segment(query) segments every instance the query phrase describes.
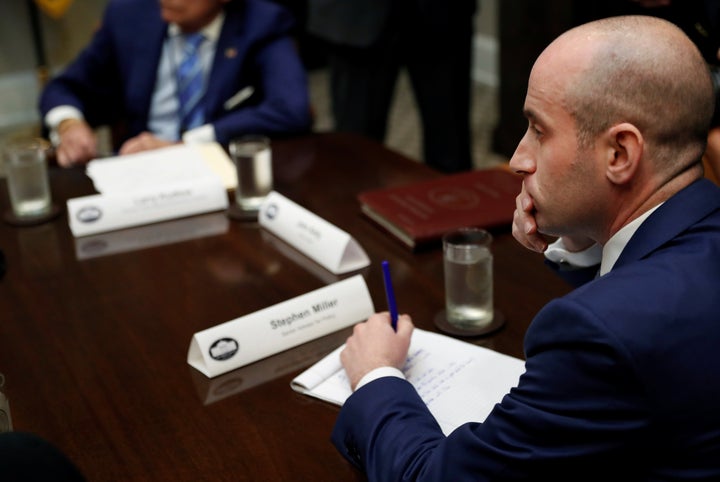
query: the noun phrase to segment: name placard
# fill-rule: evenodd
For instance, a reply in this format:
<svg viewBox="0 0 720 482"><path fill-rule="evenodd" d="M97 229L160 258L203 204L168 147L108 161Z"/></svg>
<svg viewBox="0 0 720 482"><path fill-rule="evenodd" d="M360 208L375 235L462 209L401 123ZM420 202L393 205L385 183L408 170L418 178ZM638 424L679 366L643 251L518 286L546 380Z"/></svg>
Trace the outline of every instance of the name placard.
<svg viewBox="0 0 720 482"><path fill-rule="evenodd" d="M210 176L190 181L186 181L160 186L151 190L146 189L130 191L122 194L99 194L70 199L66 202L70 229L75 237L83 236L183 217L213 211L227 209L228 201L226 190L218 177Z"/></svg>
<svg viewBox="0 0 720 482"><path fill-rule="evenodd" d="M211 378L344 328L368 318L375 310L363 276L356 275L349 278L267 308L196 333L191 342L188 353L188 363L202 373Z"/></svg>
<svg viewBox="0 0 720 482"><path fill-rule="evenodd" d="M300 371L315 363L344 343L352 332L352 327L347 327L285 351L215 377L209 378L197 370L191 370L191 378L196 388L197 394L204 405L208 405L270 381L294 371Z"/></svg>
<svg viewBox="0 0 720 482"><path fill-rule="evenodd" d="M335 274L342 274L369 266L370 261L368 256L359 244L349 234L273 190L266 198L260 208L258 219L260 225L267 229L330 271Z"/></svg>

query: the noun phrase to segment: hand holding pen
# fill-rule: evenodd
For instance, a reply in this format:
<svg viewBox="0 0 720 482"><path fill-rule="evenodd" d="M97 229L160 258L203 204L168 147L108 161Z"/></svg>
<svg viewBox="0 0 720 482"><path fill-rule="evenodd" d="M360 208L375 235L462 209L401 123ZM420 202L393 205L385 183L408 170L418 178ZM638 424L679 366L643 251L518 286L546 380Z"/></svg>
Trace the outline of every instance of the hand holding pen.
<svg viewBox="0 0 720 482"><path fill-rule="evenodd" d="M383 261L382 265L387 304L391 319L391 325L394 331L397 331L397 326L398 314L396 302L388 261Z"/></svg>
<svg viewBox="0 0 720 482"><path fill-rule="evenodd" d="M366 322L355 324L352 335L348 338L345 348L339 355L353 391L357 384L365 375L378 368L391 367L401 370L406 361L414 326L409 316L405 314L400 316L397 324L397 332L393 331L389 322L389 316L387 312L373 314Z"/></svg>
<svg viewBox="0 0 720 482"><path fill-rule="evenodd" d="M371 316L366 322L355 325L352 336L348 338L345 348L341 353L340 357L349 379L353 391L357 384L365 375L378 368L390 367L401 369L405 364L414 327L409 315L398 316L394 292L390 278L389 267L383 262L383 269L385 280L389 312L377 313Z"/></svg>

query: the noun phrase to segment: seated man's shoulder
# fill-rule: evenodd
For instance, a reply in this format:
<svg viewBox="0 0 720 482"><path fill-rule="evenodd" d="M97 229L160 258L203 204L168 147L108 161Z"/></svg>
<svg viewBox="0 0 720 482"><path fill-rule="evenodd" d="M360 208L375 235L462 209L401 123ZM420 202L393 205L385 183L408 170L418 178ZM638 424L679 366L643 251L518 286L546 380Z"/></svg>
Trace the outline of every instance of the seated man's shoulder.
<svg viewBox="0 0 720 482"><path fill-rule="evenodd" d="M294 22L291 12L284 6L280 3L267 0L245 0L242 2L235 0L229 3L226 8L229 13L235 11L239 12L244 11L248 17L257 20L264 21L272 25L279 27L288 27Z"/></svg>
<svg viewBox="0 0 720 482"><path fill-rule="evenodd" d="M149 14L154 13L160 18L160 9L158 1L149 2L146 0L110 0L106 7L105 21L111 20L123 25L132 25L132 19L139 18L147 18Z"/></svg>

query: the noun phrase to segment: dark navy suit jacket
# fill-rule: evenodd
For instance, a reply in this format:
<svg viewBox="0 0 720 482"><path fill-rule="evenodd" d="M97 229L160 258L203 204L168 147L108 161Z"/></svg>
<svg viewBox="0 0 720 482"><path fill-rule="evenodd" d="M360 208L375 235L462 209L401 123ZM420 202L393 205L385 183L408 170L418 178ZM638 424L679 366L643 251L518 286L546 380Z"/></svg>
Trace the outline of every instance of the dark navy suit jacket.
<svg viewBox="0 0 720 482"><path fill-rule="evenodd" d="M409 382L396 378L381 378L360 388L344 404L331 437L342 454L367 472L370 480L486 481L515 480L631 480L635 481L720 480L720 190L707 180L699 180L666 201L638 228L610 273L586 283L569 294L546 305L533 320L525 336L526 371L517 384L494 409L483 423L467 423L445 437Z"/></svg>
<svg viewBox="0 0 720 482"><path fill-rule="evenodd" d="M218 42L207 86L205 121L213 124L218 142L225 144L233 137L246 133L283 134L309 130L311 119L306 75L290 34L293 23L292 16L278 5L260 0L236 0L226 5L226 16ZM40 107L43 118L51 108L61 105L71 105L82 111L91 125L125 123L128 138L147 130L149 111L157 74L157 70L168 25L162 20L157 0L112 0L106 9L102 24L90 43L64 72L50 82L41 96ZM251 86L256 90L250 101L228 110L224 104L246 86Z"/></svg>

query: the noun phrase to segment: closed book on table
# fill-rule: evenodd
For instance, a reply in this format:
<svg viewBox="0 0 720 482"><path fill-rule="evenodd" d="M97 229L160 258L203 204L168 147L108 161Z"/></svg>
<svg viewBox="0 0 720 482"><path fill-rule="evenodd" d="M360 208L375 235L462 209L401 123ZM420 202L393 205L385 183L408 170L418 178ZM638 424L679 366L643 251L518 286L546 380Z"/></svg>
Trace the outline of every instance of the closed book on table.
<svg viewBox="0 0 720 482"><path fill-rule="evenodd" d="M445 233L460 227L471 227L494 228L511 224L515 207L515 199L521 190L522 177L503 168L494 168L447 175L434 179L387 188L362 192L358 196L363 213L412 249L438 243Z"/></svg>

